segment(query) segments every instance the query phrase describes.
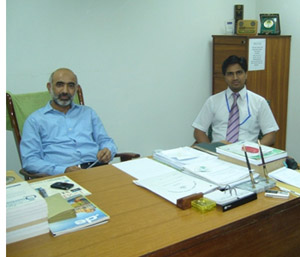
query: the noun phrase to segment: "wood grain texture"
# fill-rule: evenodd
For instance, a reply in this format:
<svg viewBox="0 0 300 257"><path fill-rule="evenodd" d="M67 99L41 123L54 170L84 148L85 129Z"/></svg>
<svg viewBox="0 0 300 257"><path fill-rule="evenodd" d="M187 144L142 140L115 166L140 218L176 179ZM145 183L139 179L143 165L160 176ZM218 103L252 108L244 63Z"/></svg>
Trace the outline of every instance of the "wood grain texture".
<svg viewBox="0 0 300 257"><path fill-rule="evenodd" d="M224 213L216 210L203 214L194 209L182 210L162 198L143 188L134 185L131 177L111 165L107 165L86 170L82 170L68 173L69 177L93 193L88 198L111 216L110 221L106 224L86 229L57 237L46 234L22 241L7 245L7 256L22 257L42 256L46 257L61 256L59 257L98 256L112 257L119 256L214 256L242 256L258 256L295 256L300 247L300 198L290 198L290 200L267 198L259 194L258 199Z"/></svg>

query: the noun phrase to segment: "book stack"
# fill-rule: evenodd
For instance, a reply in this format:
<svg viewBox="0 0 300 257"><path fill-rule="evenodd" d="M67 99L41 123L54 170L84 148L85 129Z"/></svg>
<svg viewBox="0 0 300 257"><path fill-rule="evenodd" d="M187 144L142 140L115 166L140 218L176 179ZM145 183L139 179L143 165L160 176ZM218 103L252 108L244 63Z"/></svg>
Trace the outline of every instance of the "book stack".
<svg viewBox="0 0 300 257"><path fill-rule="evenodd" d="M216 150L218 154L219 159L227 161L236 164L247 167L246 159L245 158L245 154L242 148L245 146L250 164L252 169L253 169L262 176L264 176L263 169L263 163L262 161L259 147L257 143L244 141L240 141L235 143L217 147ZM266 166L268 172L272 171L284 166L284 161L287 156L287 152L283 150L278 149L262 145L261 147L263 154L264 159Z"/></svg>
<svg viewBox="0 0 300 257"><path fill-rule="evenodd" d="M22 240L39 235L44 234L49 232L48 221L48 211L46 202L37 191L32 188L26 181L5 186L6 188L6 242L7 244Z"/></svg>

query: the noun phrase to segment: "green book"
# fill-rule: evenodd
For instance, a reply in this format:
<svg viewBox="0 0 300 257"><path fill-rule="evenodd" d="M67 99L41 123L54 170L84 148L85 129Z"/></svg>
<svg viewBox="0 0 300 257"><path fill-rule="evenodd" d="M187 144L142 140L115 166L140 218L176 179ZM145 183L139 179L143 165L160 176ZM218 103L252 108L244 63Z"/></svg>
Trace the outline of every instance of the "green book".
<svg viewBox="0 0 300 257"><path fill-rule="evenodd" d="M67 200L62 197L60 193L58 193L51 196L45 198L46 201L48 206L48 222L51 223L67 219L76 217L76 213L74 208L69 204Z"/></svg>
<svg viewBox="0 0 300 257"><path fill-rule="evenodd" d="M206 152L214 155L219 155L216 153L216 149L217 147L225 145L225 144L221 142L207 143L203 142L201 143L195 144L193 147L198 150Z"/></svg>

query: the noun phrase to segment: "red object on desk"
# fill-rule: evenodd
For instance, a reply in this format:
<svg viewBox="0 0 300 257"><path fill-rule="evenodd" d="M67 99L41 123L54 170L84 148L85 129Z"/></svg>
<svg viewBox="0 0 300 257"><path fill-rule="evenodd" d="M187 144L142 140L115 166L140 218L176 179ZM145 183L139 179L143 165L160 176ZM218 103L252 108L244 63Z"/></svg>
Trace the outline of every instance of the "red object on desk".
<svg viewBox="0 0 300 257"><path fill-rule="evenodd" d="M243 146L242 149L243 151L246 150L246 152L253 153L258 153L259 151L259 149L254 147L248 146Z"/></svg>

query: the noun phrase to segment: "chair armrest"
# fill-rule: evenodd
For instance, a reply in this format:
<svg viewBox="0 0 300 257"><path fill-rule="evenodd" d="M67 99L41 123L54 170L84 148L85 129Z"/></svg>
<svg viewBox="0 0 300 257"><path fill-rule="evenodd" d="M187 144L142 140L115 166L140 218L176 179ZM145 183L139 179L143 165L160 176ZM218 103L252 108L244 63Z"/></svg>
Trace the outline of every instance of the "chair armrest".
<svg viewBox="0 0 300 257"><path fill-rule="evenodd" d="M27 171L23 169L21 169L20 172L20 174L24 176L25 180L28 180L40 178L48 176L47 174L39 173L30 173ZM125 152L127 153L118 153L114 156L120 158L121 162L131 160L135 158L139 158L141 154L133 153Z"/></svg>
<svg viewBox="0 0 300 257"><path fill-rule="evenodd" d="M23 175L25 180L30 180L44 177L48 176L47 174L39 173L30 173L23 169L21 169L20 172L21 175Z"/></svg>
<svg viewBox="0 0 300 257"><path fill-rule="evenodd" d="M121 162L131 160L135 158L139 158L140 156L140 154L134 153L124 152L126 153L117 153L115 156L115 157L119 157L121 161Z"/></svg>

